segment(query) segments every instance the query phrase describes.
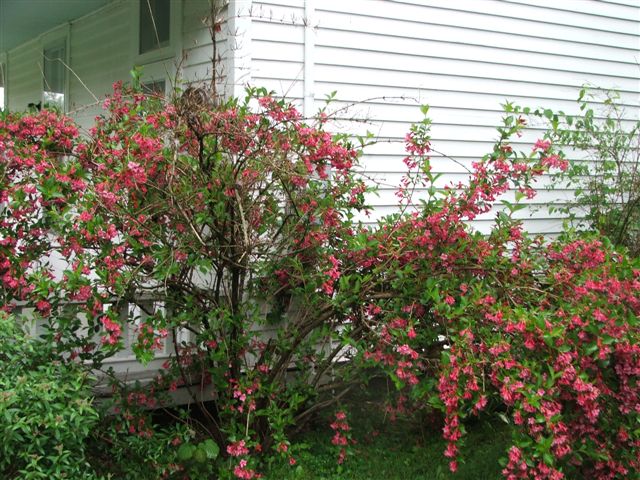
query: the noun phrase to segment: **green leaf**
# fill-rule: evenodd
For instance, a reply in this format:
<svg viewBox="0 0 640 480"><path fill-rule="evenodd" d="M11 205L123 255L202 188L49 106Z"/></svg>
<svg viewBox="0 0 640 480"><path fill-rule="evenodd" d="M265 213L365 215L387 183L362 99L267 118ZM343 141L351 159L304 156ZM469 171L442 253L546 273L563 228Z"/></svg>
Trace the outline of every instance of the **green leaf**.
<svg viewBox="0 0 640 480"><path fill-rule="evenodd" d="M218 457L220 450L218 445L211 439L207 439L199 445L205 452L208 459L214 459Z"/></svg>
<svg viewBox="0 0 640 480"><path fill-rule="evenodd" d="M186 461L191 459L195 450L194 446L188 443L184 443L179 447L178 452L178 459L181 461Z"/></svg>
<svg viewBox="0 0 640 480"><path fill-rule="evenodd" d="M204 449L200 448L196 448L193 454L193 457L196 462L200 463L204 463L207 459L207 455Z"/></svg>
<svg viewBox="0 0 640 480"><path fill-rule="evenodd" d="M595 343L591 343L586 349L586 353L589 357L599 349L598 345Z"/></svg>
<svg viewBox="0 0 640 480"><path fill-rule="evenodd" d="M510 420L509 419L504 413L500 412L497 413L498 416L504 423L509 424L510 424Z"/></svg>

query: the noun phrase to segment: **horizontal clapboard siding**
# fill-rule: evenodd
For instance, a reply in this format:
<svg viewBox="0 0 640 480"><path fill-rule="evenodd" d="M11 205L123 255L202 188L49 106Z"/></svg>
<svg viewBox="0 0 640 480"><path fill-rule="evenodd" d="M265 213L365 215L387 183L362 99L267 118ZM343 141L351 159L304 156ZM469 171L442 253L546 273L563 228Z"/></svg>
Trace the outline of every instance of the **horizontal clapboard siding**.
<svg viewBox="0 0 640 480"><path fill-rule="evenodd" d="M566 41L581 44L607 46L632 50L637 48L637 32L633 24L637 18L637 11L626 19L619 19L596 16L580 12L571 12L565 22L556 21L557 13L546 8L540 8L533 0L512 10L510 15L503 13L508 3L494 0L454 0L444 3L437 0L404 1L390 0L354 0L346 2L339 0L327 0L318 3L318 10L354 15L392 19L428 26L437 25L475 30L496 32ZM603 3L596 0L583 0L584 4ZM535 15L526 12L536 11Z"/></svg>
<svg viewBox="0 0 640 480"><path fill-rule="evenodd" d="M370 148L363 160L363 174L381 187L378 194L368 197L374 209L367 222L398 210L394 190L403 169L403 138L411 122L420 120L419 104L430 104L433 122L434 170L444 174L440 183L463 180L472 163L491 149L502 114L501 105L507 101L534 108L543 106L578 114L576 101L579 89L586 84L619 90L629 119L639 118L640 83L637 56L640 49L640 6L635 2L610 2L586 0L546 1L453 0L447 3L436 0L405 1L397 0L314 0L312 18L305 18L304 0L252 2L252 83L276 90L277 94L303 104L305 62L312 62L316 108L324 106L323 98L336 90L338 98L328 108L340 112L332 128L361 134L372 131L382 142ZM537 182L541 192L519 216L532 216L526 225L532 232L554 234L561 229L562 217L550 215L542 203L565 203L573 197L572 191L546 192L547 177ZM535 125L523 138L514 140L514 146L527 150L543 130ZM305 33L313 32L312 58L305 58ZM474 223L482 231L490 227L491 213Z"/></svg>
<svg viewBox="0 0 640 480"><path fill-rule="evenodd" d="M8 71L7 82L9 93L7 105L10 110L16 110L21 111L26 109L29 103L37 104L42 99L42 51L38 42L30 42L15 49L8 54Z"/></svg>
<svg viewBox="0 0 640 480"><path fill-rule="evenodd" d="M304 48L305 30L307 23L305 16L305 0L273 0L271 1L254 1L252 8L252 42L251 83L274 91L279 95L301 104L303 93L304 69Z"/></svg>
<svg viewBox="0 0 640 480"><path fill-rule="evenodd" d="M133 65L131 57L132 50L131 39L135 37L134 25L131 19L131 8L127 3L119 2L101 10L98 14L90 15L72 24L70 30L70 53L71 67L75 73L70 75L69 110L79 123L86 127L91 125L95 116L102 112L101 100L109 93L113 91L113 83L118 80L128 81L130 77L129 73Z"/></svg>
<svg viewBox="0 0 640 480"><path fill-rule="evenodd" d="M134 65L142 65L142 81L165 80L171 84L176 77L176 70L180 68L186 83L210 83L212 67L212 52L210 35L204 19L209 13L209 0L172 0L172 5L180 27L174 45L177 49L157 58L145 58L136 56L137 28L134 15L135 5L132 0L114 0L111 4L95 12L69 23L69 87L67 103L69 112L85 129L91 126L96 115L102 113L101 102L107 94L111 92L113 83L119 80L126 82L131 80L130 71ZM37 38L8 52L8 85L10 85L9 108L16 110L25 110L28 103L39 103L42 93L42 40ZM218 36L218 50L222 59L220 66L219 90L224 93L226 62L230 51L225 38L226 28Z"/></svg>
<svg viewBox="0 0 640 480"><path fill-rule="evenodd" d="M317 107L327 93L337 91L336 109L352 102L351 114L368 122L341 122L359 133L369 130L386 141L370 149L363 161L366 174L382 184L379 195L369 197L375 211L371 218L393 212L397 202L393 189L402 173L402 140L411 122L420 119L418 104L431 104L433 142L435 149L454 160L434 154L434 170L444 174L440 183L464 179L464 168L490 150L502 114L500 104L507 100L534 107L545 106L577 114L576 97L581 86L586 84L619 89L630 118L638 118L639 74L636 57L640 48L640 7L592 1L565 2L518 2L457 0L448 2L430 1L327 0L315 3L315 49L313 58ZM545 209L532 210L528 208L519 215L533 214L526 227L535 233L557 233L563 224L561 218L552 218ZM543 190L531 203L566 202L573 196L573 192L549 192ZM526 150L541 130L532 129L525 137L514 143ZM487 229L492 216L487 215L473 224L481 230ZM289 65L289 57L284 55L281 65ZM541 190L548 180L543 179L538 183ZM266 60L273 64L275 60L272 53Z"/></svg>
<svg viewBox="0 0 640 480"><path fill-rule="evenodd" d="M312 69L312 91L317 109L324 105L324 98L335 90L338 98L328 109L340 111L332 128L363 134L371 130L382 142L370 148L363 160L363 173L381 184L380 196L370 198L378 213L394 209L393 186L402 173L403 138L411 122L420 120L419 105L429 103L433 120L434 168L444 174L442 182L459 180L476 160L490 149L502 114L500 104L509 101L533 107L547 106L577 114L575 101L579 88L585 84L618 89L629 119L638 119L640 91L638 56L640 49L640 5L634 0L597 1L593 0L452 0L446 3L438 0L262 0L233 2L220 12L225 21L217 37L218 62L213 65L210 32L205 19L210 12L209 0L184 0L182 6L181 69L185 83L209 83L215 68L219 91L228 94L243 84L263 86L302 105L305 94L305 64ZM127 80L136 56L131 44L137 38L130 0L121 0L70 25L70 62L75 75L70 75L69 107L81 123L88 125L99 110L94 97L102 98L115 80ZM41 45L36 40L9 52L9 107L19 109L39 100L41 88ZM527 135L514 143L525 150L542 130L533 128ZM231 31L239 17L250 20L248 31ZM239 54L251 65L245 72L233 70ZM313 49L305 49L305 41L313 41Z"/></svg>
<svg viewBox="0 0 640 480"><path fill-rule="evenodd" d="M211 11L209 0L188 0L183 3L183 45L182 74L185 84L209 85L214 71L216 76L216 90L222 94L229 94L229 60L233 53L234 45L233 36L229 34L229 27L227 22L222 23L220 32L216 34L216 58L214 63L211 36L208 20ZM221 19L227 19L227 5L219 12Z"/></svg>
<svg viewBox="0 0 640 480"><path fill-rule="evenodd" d="M554 14L556 11L581 13L595 16L626 20L633 19L640 20L637 10L638 4L636 0L606 0L599 2L586 2L583 0L564 0L560 2L556 0L538 0L534 2L531 0L502 0L515 5L535 5L546 9Z"/></svg>

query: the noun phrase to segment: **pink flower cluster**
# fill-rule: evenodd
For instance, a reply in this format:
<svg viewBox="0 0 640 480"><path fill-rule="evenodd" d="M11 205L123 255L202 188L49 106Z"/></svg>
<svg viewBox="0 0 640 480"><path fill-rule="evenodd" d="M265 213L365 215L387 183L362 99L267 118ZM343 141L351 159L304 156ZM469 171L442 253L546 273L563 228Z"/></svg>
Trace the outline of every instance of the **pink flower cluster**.
<svg viewBox="0 0 640 480"><path fill-rule="evenodd" d="M351 429L347 421L347 417L345 412L341 410L336 412L334 420L330 425L331 429L335 432L330 442L339 448L338 456L337 460L338 464L342 464L346 458L348 446L356 442L351 438L350 431Z"/></svg>
<svg viewBox="0 0 640 480"><path fill-rule="evenodd" d="M102 325L107 334L103 336L101 340L103 344L116 345L120 340L122 333L122 328L120 324L115 322L108 316L104 315L101 319Z"/></svg>

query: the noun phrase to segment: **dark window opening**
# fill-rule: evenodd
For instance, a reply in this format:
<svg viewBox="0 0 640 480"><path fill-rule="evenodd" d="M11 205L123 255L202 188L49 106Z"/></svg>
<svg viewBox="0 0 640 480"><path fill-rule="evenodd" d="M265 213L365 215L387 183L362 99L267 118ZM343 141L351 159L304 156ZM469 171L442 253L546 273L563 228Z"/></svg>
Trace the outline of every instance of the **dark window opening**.
<svg viewBox="0 0 640 480"><path fill-rule="evenodd" d="M0 63L0 110L3 110L5 107L5 89L6 67L4 63Z"/></svg>
<svg viewBox="0 0 640 480"><path fill-rule="evenodd" d="M140 0L139 43L139 53L142 54L168 46L170 39L170 0Z"/></svg>
<svg viewBox="0 0 640 480"><path fill-rule="evenodd" d="M65 60L65 49L64 45L45 49L43 53L43 94L44 108L49 108L53 107L63 109L64 107L64 100L66 73Z"/></svg>
<svg viewBox="0 0 640 480"><path fill-rule="evenodd" d="M141 87L143 92L149 95L163 97L165 94L166 84L165 80L156 80L158 81L142 82Z"/></svg>

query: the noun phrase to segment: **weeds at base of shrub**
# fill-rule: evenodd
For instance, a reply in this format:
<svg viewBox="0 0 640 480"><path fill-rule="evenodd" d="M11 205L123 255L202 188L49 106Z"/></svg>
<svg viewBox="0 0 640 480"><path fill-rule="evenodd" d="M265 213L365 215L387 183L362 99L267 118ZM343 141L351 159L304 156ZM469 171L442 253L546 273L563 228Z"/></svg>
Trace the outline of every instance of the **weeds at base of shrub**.
<svg viewBox="0 0 640 480"><path fill-rule="evenodd" d="M469 422L467 443L461 455L466 459L455 475L449 472L447 462L442 453L446 445L442 437L442 420L437 414L422 416L421 421L416 422L416 417L400 416L393 422L385 412L386 385L380 383L366 390L361 390L347 398L342 406L349 412L354 436L358 443L353 448L353 454L341 465L337 464L335 452L331 447L330 439L333 432L329 426L330 416L326 413L317 417L311 428L301 433L295 440L296 450L293 455L297 463L293 466L285 462L274 464L265 473L265 480L441 480L449 479L462 480L494 479L501 478L500 458L504 457L511 435L511 426L501 421L482 419Z"/></svg>

